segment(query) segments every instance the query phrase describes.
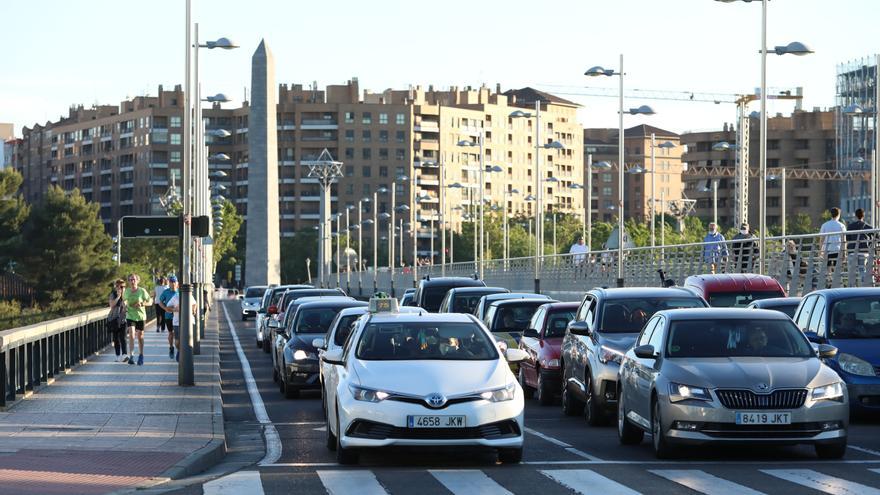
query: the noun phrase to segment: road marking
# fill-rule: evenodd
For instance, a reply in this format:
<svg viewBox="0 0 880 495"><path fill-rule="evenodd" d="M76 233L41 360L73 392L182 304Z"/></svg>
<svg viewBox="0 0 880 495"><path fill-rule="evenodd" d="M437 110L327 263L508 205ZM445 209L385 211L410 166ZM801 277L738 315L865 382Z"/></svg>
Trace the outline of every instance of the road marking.
<svg viewBox="0 0 880 495"><path fill-rule="evenodd" d="M296 467L300 468L321 467L338 467L340 464L333 462L297 462L293 463L277 463L261 464L260 467Z"/></svg>
<svg viewBox="0 0 880 495"><path fill-rule="evenodd" d="M848 448L861 452L877 456L880 456L880 451L878 451L862 447L852 445L848 445Z"/></svg>
<svg viewBox="0 0 880 495"><path fill-rule="evenodd" d="M319 470L317 473L322 483L330 495L385 495L388 493L382 486L372 472L367 470Z"/></svg>
<svg viewBox="0 0 880 495"><path fill-rule="evenodd" d="M568 452L593 462L602 462L602 459L591 455L573 447L569 444L565 442L549 436L533 429L525 427L524 431L540 438L553 444L563 448Z"/></svg>
<svg viewBox="0 0 880 495"><path fill-rule="evenodd" d="M521 464L528 465L753 465L757 463L764 465L785 465L815 463L811 461L792 459L793 460L770 461L766 460L756 461L737 461L733 460L725 461L640 461L618 460L603 460L599 461L579 460L537 461L525 461ZM823 460L822 465L849 464L854 464L858 465L869 464L879 464L880 460Z"/></svg>
<svg viewBox="0 0 880 495"><path fill-rule="evenodd" d="M486 474L478 470L429 470L432 476L436 479L455 495L469 495L473 494L488 495L513 495L512 493L487 476Z"/></svg>
<svg viewBox="0 0 880 495"><path fill-rule="evenodd" d="M208 482L203 485L203 491L204 495L231 495L236 494L263 495L264 491L262 485L260 473L257 471L240 471Z"/></svg>
<svg viewBox="0 0 880 495"><path fill-rule="evenodd" d="M276 463L282 454L282 443L274 425L269 417L250 367L249 362L245 355L236 332L235 327L224 304L222 306L237 354L240 361L248 392L257 421L262 425L266 447L266 453L258 465L264 465Z"/></svg>
<svg viewBox="0 0 880 495"><path fill-rule="evenodd" d="M649 470L649 472L706 495L763 495L763 493L725 479L717 477L699 470Z"/></svg>
<svg viewBox="0 0 880 495"><path fill-rule="evenodd" d="M789 470L761 470L763 473L788 481L819 491L833 495L880 495L880 490L858 483L826 475L813 470L803 469L793 469Z"/></svg>
<svg viewBox="0 0 880 495"><path fill-rule="evenodd" d="M871 469L869 470L875 473L880 474L880 469Z"/></svg>
<svg viewBox="0 0 880 495"><path fill-rule="evenodd" d="M604 495L640 495L639 492L633 490L624 485L603 476L593 471L580 469L582 470L540 470L541 474L550 478L564 486L579 494L596 493L601 493Z"/></svg>

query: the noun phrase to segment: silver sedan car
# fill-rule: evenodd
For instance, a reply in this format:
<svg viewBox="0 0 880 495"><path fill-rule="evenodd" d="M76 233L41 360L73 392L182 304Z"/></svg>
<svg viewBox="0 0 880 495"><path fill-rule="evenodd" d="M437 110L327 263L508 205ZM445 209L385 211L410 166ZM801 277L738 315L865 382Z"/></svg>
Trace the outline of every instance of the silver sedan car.
<svg viewBox="0 0 880 495"><path fill-rule="evenodd" d="M655 454L661 458L672 456L678 446L709 444L813 444L820 458L841 458L846 451L849 410L846 387L839 376L822 361L837 354L836 348L826 345L813 346L787 316L776 311L761 310L707 308L660 311L647 322L633 348L626 353L619 374L618 431L621 444L639 444L646 431L651 433Z"/></svg>

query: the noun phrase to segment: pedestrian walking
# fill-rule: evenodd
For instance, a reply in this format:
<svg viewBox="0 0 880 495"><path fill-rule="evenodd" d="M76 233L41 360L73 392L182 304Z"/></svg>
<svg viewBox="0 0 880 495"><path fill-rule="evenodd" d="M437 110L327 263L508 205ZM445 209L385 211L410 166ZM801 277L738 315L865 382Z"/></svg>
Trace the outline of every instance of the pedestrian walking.
<svg viewBox="0 0 880 495"><path fill-rule="evenodd" d="M579 235L575 241L570 248L569 253L573 255L572 258L573 263L577 266L583 265L587 258L589 251L589 246L586 245L583 237Z"/></svg>
<svg viewBox="0 0 880 495"><path fill-rule="evenodd" d="M742 223L738 232L733 238L731 242L731 250L734 260L736 268L742 273L750 273L752 270L752 261L758 257L759 249L757 238L750 230L748 223Z"/></svg>
<svg viewBox="0 0 880 495"><path fill-rule="evenodd" d="M178 294L179 289L177 277L173 275L168 278L168 287L159 297L157 303L162 309L165 328L168 334L169 354L169 358L174 359L174 349L175 351L174 340L175 333L173 323L173 312L168 305L172 298Z"/></svg>
<svg viewBox="0 0 880 495"><path fill-rule="evenodd" d="M109 295L109 301L110 313L107 320L108 330L110 332L115 351L115 361L118 362L121 360L126 363L129 359L125 335L126 323L126 308L123 294L125 287L125 281L122 279L117 279Z"/></svg>
<svg viewBox="0 0 880 495"><path fill-rule="evenodd" d="M721 234L714 222L710 222L708 226L708 231L703 240L704 245L703 250L703 261L711 265L711 273L715 273L719 266L729 254L726 244L726 240L723 234Z"/></svg>
<svg viewBox="0 0 880 495"><path fill-rule="evenodd" d="M128 276L129 287L124 290L123 295L127 309L126 317L127 321L129 341L129 348L132 353L129 360L129 364L134 364L133 356L135 336L137 337L139 353L137 361L137 365L143 365L144 359L144 330L146 318L146 307L150 304L152 300L148 291L143 288L138 286L139 282L139 276L133 273Z"/></svg>
<svg viewBox="0 0 880 495"><path fill-rule="evenodd" d="M180 336L180 320L179 316L180 306L180 296L179 291L174 294L166 305L173 313L172 320L174 340L174 345L177 349L177 353L175 355L175 359L179 362ZM197 313L197 305L195 301L192 302L191 311L194 317Z"/></svg>
<svg viewBox="0 0 880 495"><path fill-rule="evenodd" d="M847 230L845 225L839 220L840 216L840 209L836 207L830 208L831 219L822 224L819 234L823 234L820 246L820 256L824 255L826 262L826 284L830 287L830 276L835 270L843 247L843 234Z"/></svg>
<svg viewBox="0 0 880 495"><path fill-rule="evenodd" d="M158 278L157 283L154 289L154 298L153 296L156 318L157 322L156 327L156 332L161 332L165 331L164 317L165 313L164 309L160 306L159 301L160 297L164 291L168 289L167 285L168 281L164 276Z"/></svg>
<svg viewBox="0 0 880 495"><path fill-rule="evenodd" d="M866 266L868 261L870 249L873 239L873 233L864 233L846 234L848 258L848 265L857 269L861 285L865 285L867 270ZM865 214L863 209L860 208L855 211L856 220L847 224L846 228L847 232L855 232L860 231L871 230L874 228L864 221ZM852 267L850 270L852 274Z"/></svg>

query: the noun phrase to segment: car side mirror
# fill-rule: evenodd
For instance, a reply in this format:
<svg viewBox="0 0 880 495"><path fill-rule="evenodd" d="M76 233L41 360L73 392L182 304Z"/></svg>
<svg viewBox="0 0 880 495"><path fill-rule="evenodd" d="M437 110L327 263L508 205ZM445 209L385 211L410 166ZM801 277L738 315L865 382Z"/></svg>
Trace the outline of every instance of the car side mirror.
<svg viewBox="0 0 880 495"><path fill-rule="evenodd" d="M534 338L536 339L539 338L539 334L537 330L533 328L528 328L523 331L523 337Z"/></svg>
<svg viewBox="0 0 880 495"><path fill-rule="evenodd" d="M638 358L645 359L656 359L657 356L654 347L651 345L642 345L634 348L634 353Z"/></svg>
<svg viewBox="0 0 880 495"><path fill-rule="evenodd" d="M324 338L314 338L311 345L317 349L321 349L325 348L326 343Z"/></svg>
<svg viewBox="0 0 880 495"><path fill-rule="evenodd" d="M572 321L568 327L569 332L575 335L590 337L592 333L591 329L589 325L586 321Z"/></svg>
<svg viewBox="0 0 880 495"><path fill-rule="evenodd" d="M321 359L325 362L332 365L343 365L343 349L336 349L328 350L321 355Z"/></svg>
<svg viewBox="0 0 880 495"><path fill-rule="evenodd" d="M528 354L524 350L520 349L509 349L504 353L506 360L510 363L517 363L525 360L528 358Z"/></svg>
<svg viewBox="0 0 880 495"><path fill-rule="evenodd" d="M826 344L820 344L818 347L818 351L819 357L824 359L831 358L835 357L838 353L838 349L834 346Z"/></svg>

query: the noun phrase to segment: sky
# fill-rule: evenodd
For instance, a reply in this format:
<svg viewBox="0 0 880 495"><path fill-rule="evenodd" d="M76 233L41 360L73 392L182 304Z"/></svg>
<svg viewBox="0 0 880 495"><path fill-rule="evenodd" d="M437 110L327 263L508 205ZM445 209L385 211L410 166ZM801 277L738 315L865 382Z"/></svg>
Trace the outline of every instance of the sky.
<svg viewBox="0 0 880 495"><path fill-rule="evenodd" d="M413 84L438 88L501 84L502 89L531 86L557 93L582 105L578 118L585 127L617 127L616 98L577 95L596 88L616 94L617 78L586 78L582 73L594 64L617 70L619 53L624 55L625 88L656 91L737 94L751 93L760 85L760 2L723 3L711 0L446 0L442 2L415 0L325 0L308 2L291 0L193 0L193 22L199 22L202 41L227 36L242 46L236 51L201 51L201 77L205 94L226 93L239 105L250 80L250 56L264 37L276 57L276 82L327 85L358 77L361 90L404 89ZM13 122L17 130L66 115L69 105L117 104L127 97L156 93L159 83L170 89L184 78L184 0L8 0L0 11L0 46L4 47L0 77L0 122ZM880 25L878 0L773 0L768 6L768 46L801 41L817 52L804 57L769 55L767 81L770 88L804 87L804 109L834 105L836 65L880 52L880 40L870 27ZM627 98L626 108L650 104L657 115L625 118L627 127L645 123L676 132L717 129L735 119L735 105ZM770 101L769 113L790 113L793 102Z"/></svg>

